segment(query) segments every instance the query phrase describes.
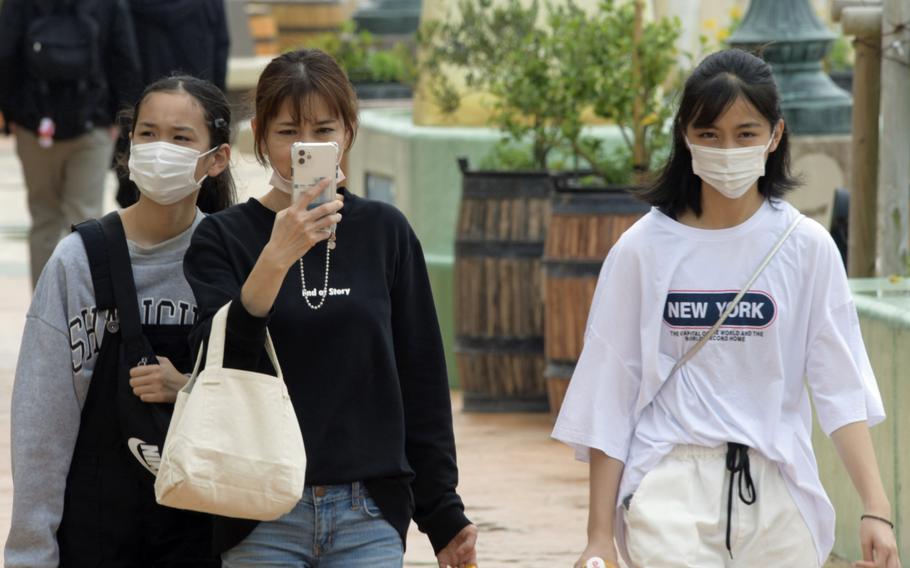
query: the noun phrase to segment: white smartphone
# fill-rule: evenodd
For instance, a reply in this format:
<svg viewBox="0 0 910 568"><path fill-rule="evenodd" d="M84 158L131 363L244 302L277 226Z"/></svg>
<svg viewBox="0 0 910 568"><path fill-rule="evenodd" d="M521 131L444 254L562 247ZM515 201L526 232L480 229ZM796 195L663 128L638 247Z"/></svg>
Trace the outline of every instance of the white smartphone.
<svg viewBox="0 0 910 568"><path fill-rule="evenodd" d="M339 148L335 142L321 143L313 143L297 142L291 145L292 181L292 200L296 202L302 193L311 189L324 179L328 178L333 180L318 197L312 201L309 207L313 208L336 198L337 184L336 178Z"/></svg>

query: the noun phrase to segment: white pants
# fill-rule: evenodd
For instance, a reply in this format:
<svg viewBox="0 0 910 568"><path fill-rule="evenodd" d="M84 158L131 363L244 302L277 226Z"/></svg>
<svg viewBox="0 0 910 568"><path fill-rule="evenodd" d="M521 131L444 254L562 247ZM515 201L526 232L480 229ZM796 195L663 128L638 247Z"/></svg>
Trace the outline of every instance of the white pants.
<svg viewBox="0 0 910 568"><path fill-rule="evenodd" d="M739 473L734 476L733 503L730 521L730 552L726 548L727 509L730 474L726 466L727 445L718 447L678 446L645 476L624 512L627 550L632 568L748 568L763 567L818 568L817 554L813 538L786 487L777 465L753 450L747 451L756 495L755 503L748 505L739 498Z"/></svg>

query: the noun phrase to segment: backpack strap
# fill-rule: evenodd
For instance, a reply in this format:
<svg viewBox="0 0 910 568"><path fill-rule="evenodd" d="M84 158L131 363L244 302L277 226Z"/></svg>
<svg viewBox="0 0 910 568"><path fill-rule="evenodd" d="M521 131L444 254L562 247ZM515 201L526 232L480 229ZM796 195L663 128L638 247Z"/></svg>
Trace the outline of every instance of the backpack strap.
<svg viewBox="0 0 910 568"><path fill-rule="evenodd" d="M83 241L87 254L93 284L96 306L97 310L108 310L116 308L112 285L108 247L100 223L97 219L91 219L73 226L73 230L78 232Z"/></svg>
<svg viewBox="0 0 910 568"><path fill-rule="evenodd" d="M117 307L119 324L125 341L129 341L143 336L139 315L139 309L131 262L125 234L119 213L115 211L104 216L99 222L107 247L109 255L109 270L114 300Z"/></svg>

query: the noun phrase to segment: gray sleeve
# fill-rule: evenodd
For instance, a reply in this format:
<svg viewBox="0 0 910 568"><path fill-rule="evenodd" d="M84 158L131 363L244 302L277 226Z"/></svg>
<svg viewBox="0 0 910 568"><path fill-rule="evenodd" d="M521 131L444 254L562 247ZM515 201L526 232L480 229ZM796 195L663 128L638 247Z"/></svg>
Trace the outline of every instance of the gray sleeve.
<svg viewBox="0 0 910 568"><path fill-rule="evenodd" d="M13 484L13 506L11 526L5 549L5 566L9 568L27 567L31 568L56 567L59 562L56 534L63 512L65 486L80 424L80 402L76 393L69 335L66 324L67 306L66 270L60 260L52 258L36 290L23 333L12 396L11 415L11 441Z"/></svg>

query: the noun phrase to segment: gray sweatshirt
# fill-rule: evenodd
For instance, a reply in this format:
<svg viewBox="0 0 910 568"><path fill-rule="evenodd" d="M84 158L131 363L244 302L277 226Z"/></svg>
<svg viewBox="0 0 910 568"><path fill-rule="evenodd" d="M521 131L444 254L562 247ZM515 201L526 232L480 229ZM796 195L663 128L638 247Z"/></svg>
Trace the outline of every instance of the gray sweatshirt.
<svg viewBox="0 0 910 568"><path fill-rule="evenodd" d="M14 493L11 527L4 553L6 568L47 568L59 566L59 558L56 535L63 513L65 483L76 443L83 406L102 341L108 313L96 311L93 286L86 252L81 237L73 232L59 243L40 277L26 318L13 389L11 415L11 440ZM183 273L183 257L195 228L203 217L199 211L191 228L174 238L149 248L128 242L140 309L142 324L194 324L197 314L195 299Z"/></svg>

